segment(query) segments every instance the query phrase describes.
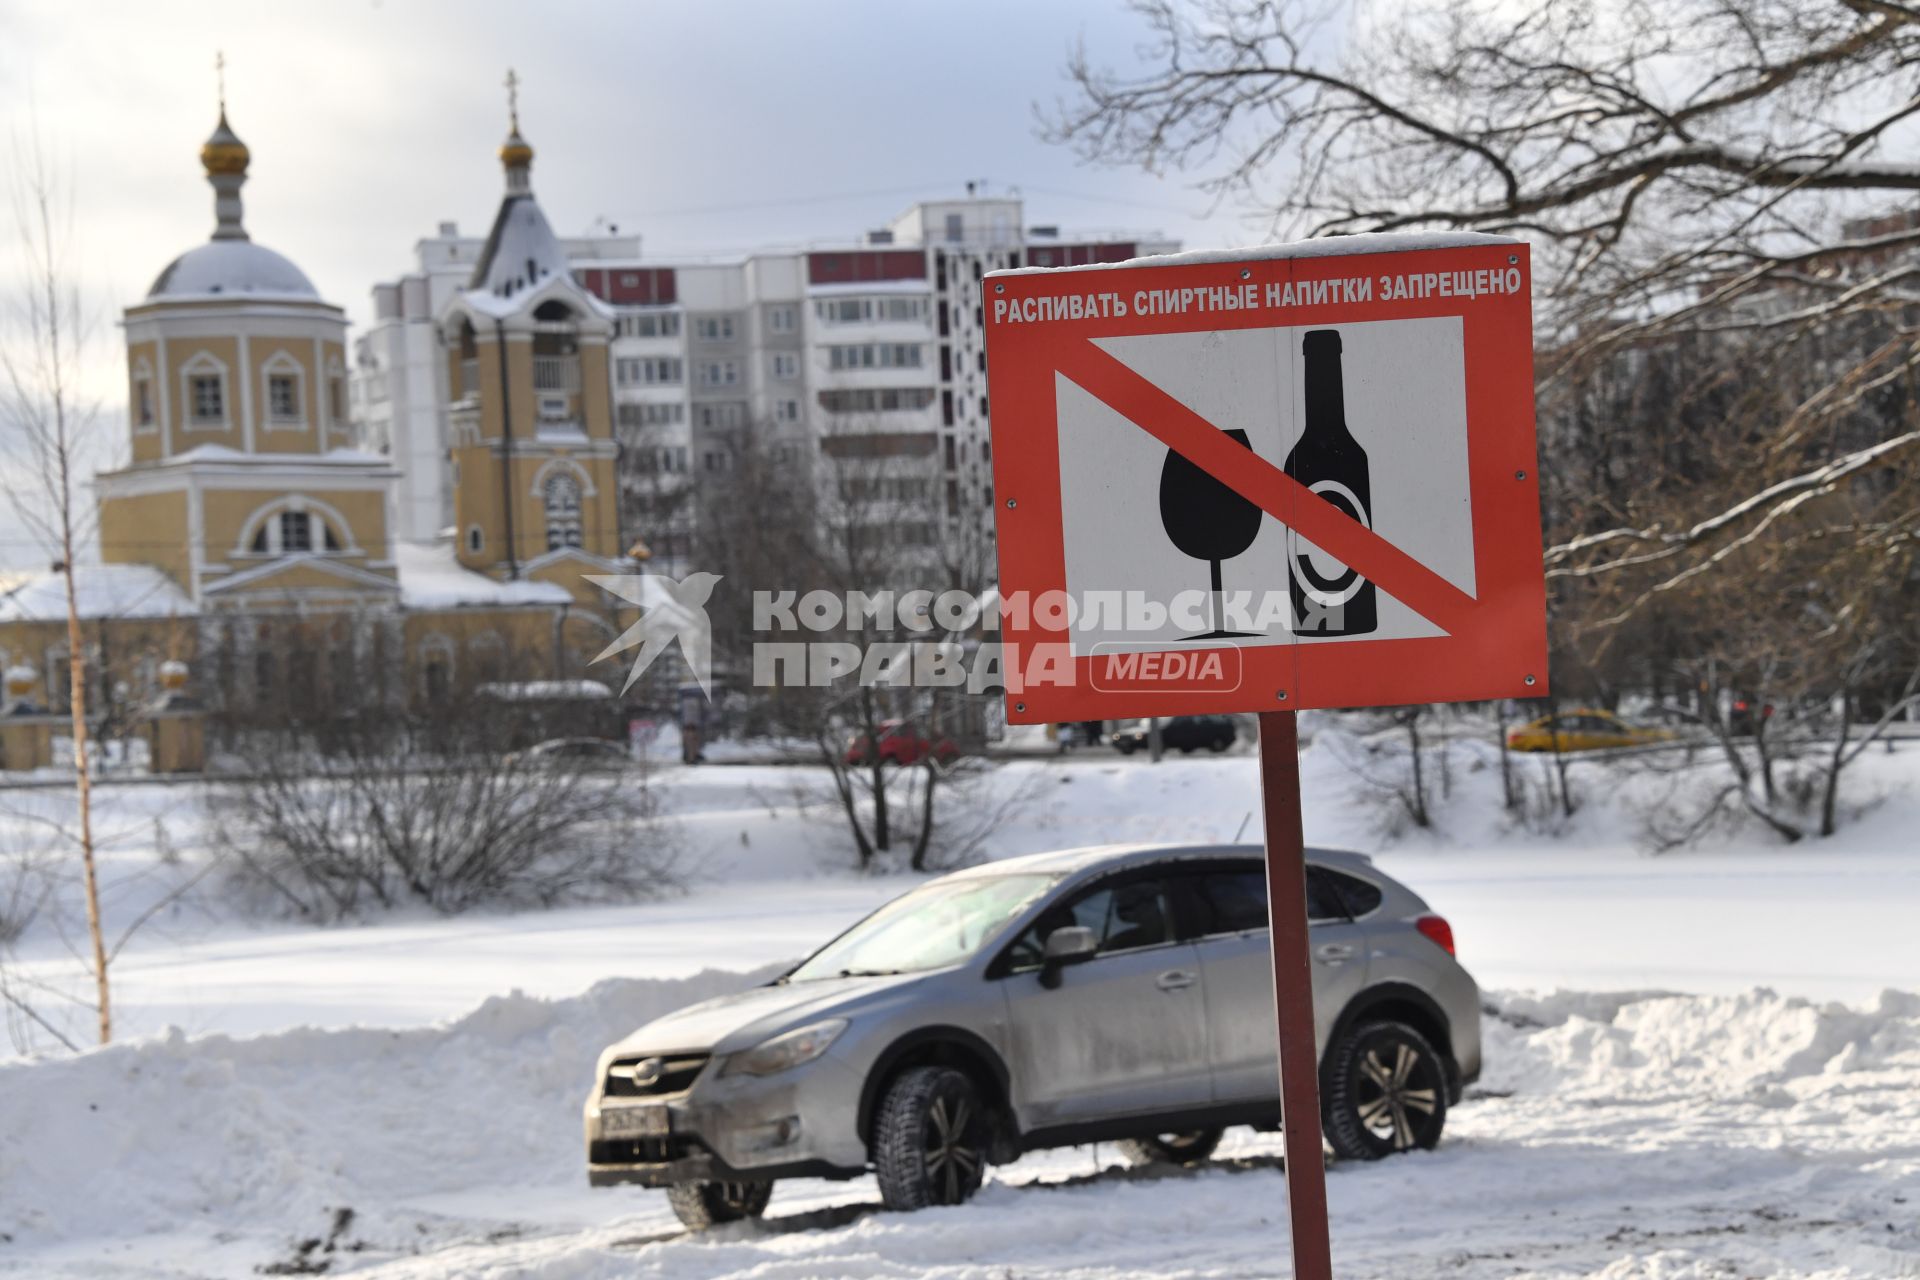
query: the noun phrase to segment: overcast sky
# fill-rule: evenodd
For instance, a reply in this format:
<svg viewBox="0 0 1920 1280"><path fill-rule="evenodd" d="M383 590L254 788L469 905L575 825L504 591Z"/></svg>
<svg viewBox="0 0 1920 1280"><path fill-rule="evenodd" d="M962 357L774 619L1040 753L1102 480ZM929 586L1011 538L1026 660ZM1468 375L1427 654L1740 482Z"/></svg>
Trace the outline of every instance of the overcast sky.
<svg viewBox="0 0 1920 1280"><path fill-rule="evenodd" d="M1075 40L1127 61L1145 32L1118 0L975 0L962 4L841 0L574 4L446 3L18 3L0 8L0 84L11 133L26 129L30 112L73 175L88 261L116 308L136 299L172 256L207 237L214 215L196 155L215 118L214 51L225 50L230 121L254 155L245 208L252 237L288 255L359 322L368 314L368 286L408 268L412 243L447 218L484 233L502 188L495 150L506 128L503 74L511 64L521 77L522 128L536 149L535 188L558 231L579 234L603 219L640 233L648 256L718 253L855 233L884 223L914 198L958 194L970 178L1025 194L1029 222L1165 231L1201 248L1237 243L1251 233L1235 214L1208 215L1208 201L1181 180L1079 166L1070 154L1035 137L1033 104L1066 91L1060 68Z"/></svg>
<svg viewBox="0 0 1920 1280"><path fill-rule="evenodd" d="M165 4L144 0L10 0L0 7L0 115L8 157L35 130L70 182L86 290L102 320L89 381L107 403L109 441L118 451L125 394L117 318L174 256L208 238L214 210L196 153L216 120L215 51L225 52L229 121L253 152L245 220L254 239L287 255L358 325L370 315L369 287L410 270L412 245L444 219L484 234L503 188L495 151L506 130L505 70L519 74L522 130L536 149L534 187L557 231L581 234L604 222L642 236L644 256L729 255L772 245L851 236L885 223L914 199L962 194L968 179L1024 194L1028 225L1165 232L1192 247L1226 247L1259 237L1241 210L1213 211L1188 178L1088 167L1036 136L1034 107L1068 91L1061 68L1077 40L1107 60L1130 64L1147 32L1119 0L986 0L941 4L904 0L654 0L593 4L431 0ZM44 559L0 514L0 568ZM17 279L11 219L0 234L0 289Z"/></svg>

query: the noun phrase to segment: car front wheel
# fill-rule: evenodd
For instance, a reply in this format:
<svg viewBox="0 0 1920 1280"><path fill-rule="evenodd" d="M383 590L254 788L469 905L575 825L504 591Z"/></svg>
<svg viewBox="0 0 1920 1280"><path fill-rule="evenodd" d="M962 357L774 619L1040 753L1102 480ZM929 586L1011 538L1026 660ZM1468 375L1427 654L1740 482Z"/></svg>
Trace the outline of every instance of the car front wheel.
<svg viewBox="0 0 1920 1280"><path fill-rule="evenodd" d="M1447 1112L1447 1068L1438 1052L1419 1031L1399 1021L1373 1021L1348 1029L1329 1053L1322 1084L1324 1132L1338 1157L1369 1160L1412 1149L1432 1149L1440 1139Z"/></svg>
<svg viewBox="0 0 1920 1280"><path fill-rule="evenodd" d="M875 1170L885 1206L894 1210L913 1210L936 1205L956 1205L969 1199L982 1183L991 1131L990 1116L972 1081L962 1071L940 1066L910 1067L892 1081L876 1115L873 1144Z"/></svg>
<svg viewBox="0 0 1920 1280"><path fill-rule="evenodd" d="M1223 1129L1207 1129L1192 1132L1161 1134L1143 1138L1121 1140L1117 1145L1123 1157L1135 1166L1168 1165L1195 1167L1207 1161L1222 1138Z"/></svg>
<svg viewBox="0 0 1920 1280"><path fill-rule="evenodd" d="M725 1182L700 1181L674 1184L668 1191L669 1201L676 1215L689 1230L702 1230L722 1224L761 1216L767 1208L773 1189L772 1182Z"/></svg>

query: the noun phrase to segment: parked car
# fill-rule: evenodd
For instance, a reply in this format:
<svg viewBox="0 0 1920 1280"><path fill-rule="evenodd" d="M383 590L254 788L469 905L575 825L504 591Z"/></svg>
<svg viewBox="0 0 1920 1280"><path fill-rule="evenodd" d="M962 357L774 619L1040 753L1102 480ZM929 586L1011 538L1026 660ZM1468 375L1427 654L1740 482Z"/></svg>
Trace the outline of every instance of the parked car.
<svg viewBox="0 0 1920 1280"><path fill-rule="evenodd" d="M898 1210L962 1202L979 1187L986 1167L1035 1149L1113 1139L1136 1162L1200 1163L1231 1124L1276 1129L1279 1109L1263 855L1258 847L1107 846L1007 859L937 879L883 906L771 984L695 1005L651 1022L603 1052L583 1114L589 1183L666 1187L679 1218L692 1228L762 1214L778 1178L876 1175L885 1204ZM1477 984L1455 958L1449 924L1359 853L1308 851L1314 1007L1326 1136L1339 1156L1364 1160L1437 1144L1450 1106L1482 1068Z"/></svg>
<svg viewBox="0 0 1920 1280"><path fill-rule="evenodd" d="M1509 732L1507 740L1511 750L1530 752L1571 752L1648 745L1677 740L1680 735L1673 729L1631 724L1609 711L1581 709L1541 718Z"/></svg>
<svg viewBox="0 0 1920 1280"><path fill-rule="evenodd" d="M522 765L617 770L631 768L635 761L624 744L604 739L585 737L572 737L546 740L508 757L510 762Z"/></svg>
<svg viewBox="0 0 1920 1280"><path fill-rule="evenodd" d="M1161 739L1163 748L1187 754L1203 748L1216 753L1226 750L1235 741L1237 733L1233 720L1226 716L1201 715L1170 717L1161 723ZM1124 755L1149 746L1150 721L1140 720L1122 727L1109 735L1109 741Z"/></svg>
<svg viewBox="0 0 1920 1280"><path fill-rule="evenodd" d="M882 762L905 766L916 764L931 754L940 763L949 763L960 755L959 747L948 738L931 739L916 724L894 719L880 723L878 735L878 754ZM856 734L849 741L844 758L849 766L872 763L874 749L867 734Z"/></svg>

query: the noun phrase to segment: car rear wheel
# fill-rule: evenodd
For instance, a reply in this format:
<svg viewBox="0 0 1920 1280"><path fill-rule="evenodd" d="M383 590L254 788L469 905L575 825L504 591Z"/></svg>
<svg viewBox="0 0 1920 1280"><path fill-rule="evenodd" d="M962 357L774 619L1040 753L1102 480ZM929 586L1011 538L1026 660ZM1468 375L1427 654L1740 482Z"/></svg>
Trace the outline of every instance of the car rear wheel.
<svg viewBox="0 0 1920 1280"><path fill-rule="evenodd" d="M772 1182L722 1182L701 1181L675 1184L668 1189L669 1201L677 1217L689 1230L701 1230L727 1223L761 1216L767 1208L773 1189Z"/></svg>
<svg viewBox="0 0 1920 1280"><path fill-rule="evenodd" d="M1346 1031L1329 1053L1322 1083L1324 1132L1338 1157L1370 1160L1410 1149L1432 1149L1440 1139L1447 1112L1447 1075L1441 1055L1420 1032L1402 1022L1365 1022Z"/></svg>
<svg viewBox="0 0 1920 1280"><path fill-rule="evenodd" d="M958 1070L940 1065L907 1068L891 1082L875 1118L873 1148L875 1169L884 1204L892 1210L913 1210L936 1205L955 1205L968 1200L981 1185L992 1128L989 1113L970 1077Z"/></svg>
<svg viewBox="0 0 1920 1280"><path fill-rule="evenodd" d="M1209 744L1209 750L1215 753L1224 752L1230 744L1230 740L1224 737L1215 737Z"/></svg>
<svg viewBox="0 0 1920 1280"><path fill-rule="evenodd" d="M1135 1166L1168 1165L1195 1167L1207 1161L1222 1138L1223 1129L1207 1129L1183 1133L1161 1134L1143 1138L1121 1140L1117 1145L1123 1157Z"/></svg>

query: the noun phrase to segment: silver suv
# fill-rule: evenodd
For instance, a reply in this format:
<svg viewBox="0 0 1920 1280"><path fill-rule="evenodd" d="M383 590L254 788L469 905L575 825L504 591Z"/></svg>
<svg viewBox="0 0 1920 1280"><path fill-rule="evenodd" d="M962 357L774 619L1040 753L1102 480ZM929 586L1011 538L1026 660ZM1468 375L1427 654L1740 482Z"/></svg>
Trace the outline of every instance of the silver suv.
<svg viewBox="0 0 1920 1280"><path fill-rule="evenodd" d="M985 1167L1038 1148L1114 1139L1134 1161L1202 1162L1230 1124L1277 1128L1279 1109L1263 855L1258 847L1105 846L1008 859L945 876L889 902L773 983L670 1013L606 1050L583 1112L590 1184L665 1186L680 1219L694 1228L761 1214L777 1178L877 1176L885 1204L898 1210L964 1201L980 1186ZM1454 960L1450 929L1420 898L1355 853L1309 850L1309 906L1324 1133L1338 1156L1367 1159L1438 1142L1449 1106L1480 1071L1479 995L1473 978Z"/></svg>

